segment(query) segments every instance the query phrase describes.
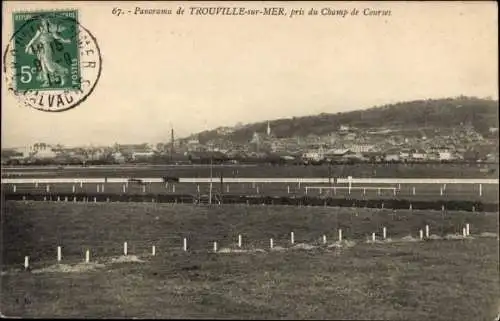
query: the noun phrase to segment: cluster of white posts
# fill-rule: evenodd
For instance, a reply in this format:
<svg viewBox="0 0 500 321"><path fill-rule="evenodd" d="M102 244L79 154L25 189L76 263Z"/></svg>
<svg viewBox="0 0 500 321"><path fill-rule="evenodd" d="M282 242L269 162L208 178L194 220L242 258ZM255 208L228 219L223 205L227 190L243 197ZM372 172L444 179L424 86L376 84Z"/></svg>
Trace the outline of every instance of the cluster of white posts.
<svg viewBox="0 0 500 321"><path fill-rule="evenodd" d="M381 191L385 190L389 190L393 192L393 195L397 195L398 191L400 191L401 186L398 183L398 187L363 187L361 186L353 187L349 181L349 187L337 186L305 186L305 194L307 195L309 190L318 190L321 195L324 190L333 190L333 194L336 196L337 190L343 190L347 189L350 196L352 190L362 190L365 196L367 190L377 190L377 194L381 196ZM105 184L97 184L96 189L97 193L103 193L105 190ZM446 184L443 184L440 188L440 195L443 196L446 190ZM257 185L253 181L252 186L256 191L257 195L260 193L259 186L255 186ZM128 187L128 181L122 187L122 192L125 193ZM482 196L482 184L479 184L479 196ZM15 184L12 184L12 189L14 193L18 190ZM48 183L46 186L46 193L50 192L50 186ZM416 195L416 189L413 185L412 190L412 195ZM175 193L176 189L175 184L172 184L172 192ZM226 192L229 193L230 189L229 184L226 184ZM146 185L142 185L142 192L145 193L146 191ZM72 188L72 192L75 193L77 188L73 184ZM197 184L197 192L200 193L200 186L201 185ZM290 187L291 186L287 185L287 193L290 194ZM165 187L168 191L169 187L168 181L165 185ZM83 188L83 183L84 182L80 181L80 188ZM35 187L38 187L38 182L35 182ZM299 183L299 189L300 187L300 181Z"/></svg>
<svg viewBox="0 0 500 321"><path fill-rule="evenodd" d="M470 226L467 222L465 227L463 227L462 234L463 237L466 237L470 235ZM62 260L62 250L61 246L57 246L57 261L59 264ZM88 248L85 252L85 263L90 263L90 251ZM430 229L429 225L425 225L425 238L429 239L430 235ZM126 257L128 254L128 243L124 241L123 248L123 253ZM382 232L382 236L383 240L387 240L387 228L383 226ZM186 252L188 251L187 242L187 238L183 238L183 251ZM29 256L25 256L24 266L25 270L29 268ZM294 232L290 232L290 242L292 245L295 244L295 236ZM338 229L338 241L343 242L342 229ZM243 244L242 240L242 236L240 233L238 236L238 247L242 248ZM218 244L215 240L213 243L213 251L214 253L218 251ZM421 228L419 231L419 236L420 240L424 240L424 232ZM151 249L151 255L156 257L156 248L154 244ZM270 238L269 243L269 248L272 249L274 248L274 242L273 238ZM322 243L327 245L327 239L326 235L322 235ZM372 233L371 239L374 243L376 240L376 233Z"/></svg>

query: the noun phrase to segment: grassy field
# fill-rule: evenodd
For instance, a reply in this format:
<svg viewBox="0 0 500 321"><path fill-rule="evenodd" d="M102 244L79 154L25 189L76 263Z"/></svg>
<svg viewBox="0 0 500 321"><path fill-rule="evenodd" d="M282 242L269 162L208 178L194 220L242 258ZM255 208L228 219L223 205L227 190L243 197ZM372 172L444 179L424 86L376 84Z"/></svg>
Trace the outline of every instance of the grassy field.
<svg viewBox="0 0 500 321"><path fill-rule="evenodd" d="M189 318L372 319L491 320L499 312L498 239L498 213L475 213L457 212L368 210L364 209L251 206L199 207L168 204L78 204L22 202L6 202L3 209L2 288L1 311L7 316L42 317L122 317ZM102 266L89 264L75 273L50 272L43 270L56 264L56 245L63 247L63 265L74 266L83 261L85 248L91 250L91 261ZM144 262L112 263L111 259L122 255L124 241L128 242L129 255L136 255ZM391 241L370 243L366 242L373 231L379 239L384 225ZM418 233L427 223L430 227L431 240L418 241ZM471 238L447 237L461 232L466 222L470 224ZM21 270L25 255L30 256L33 271L29 273ZM242 234L244 254L231 252L236 246L238 234ZM338 228L343 229L344 243L335 243ZM212 241L219 242L220 253L212 253ZM182 240L185 236L188 241L188 252L182 252ZM275 250L269 250L269 238L274 238ZM322 244L321 235L327 235L328 245ZM157 256L150 255L152 245L156 246ZM290 242L290 231L295 234L295 245Z"/></svg>
<svg viewBox="0 0 500 321"><path fill-rule="evenodd" d="M498 164L364 164L342 165L332 165L330 169L327 165L317 166L304 166L240 165L213 165L213 175L218 177L222 175L226 177L328 177L330 173L332 177L345 177L349 176L358 177L407 178L431 177L442 178L498 178ZM66 167L62 169L47 168L41 167L2 168L2 177L130 177L160 177L165 175L184 177L210 177L210 169L208 165L178 166L173 165L155 166L142 165L130 166L113 166L87 167Z"/></svg>

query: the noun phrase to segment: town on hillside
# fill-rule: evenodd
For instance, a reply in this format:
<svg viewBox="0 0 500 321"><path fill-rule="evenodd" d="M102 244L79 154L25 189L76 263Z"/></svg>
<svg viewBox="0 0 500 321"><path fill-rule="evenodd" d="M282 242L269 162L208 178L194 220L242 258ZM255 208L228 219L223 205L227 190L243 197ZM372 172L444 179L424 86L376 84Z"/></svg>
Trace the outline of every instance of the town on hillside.
<svg viewBox="0 0 500 321"><path fill-rule="evenodd" d="M2 149L1 158L2 165L73 165L138 164L175 164L218 163L255 163L316 165L326 163L400 163L445 162L478 163L498 163L499 158L498 137L498 128L489 128L488 135L481 135L471 126L466 125L450 129L421 129L417 130L371 129L361 129L342 124L326 135L310 135L299 137L277 137L274 133L269 121L265 130L261 132L254 132L251 138L245 143L237 143L230 139L230 135L237 127L222 127L217 129L218 138L202 141L194 136L174 140L173 131L170 139L156 144L115 144L111 146L90 146L68 147L58 144L39 142L26 146L16 148Z"/></svg>

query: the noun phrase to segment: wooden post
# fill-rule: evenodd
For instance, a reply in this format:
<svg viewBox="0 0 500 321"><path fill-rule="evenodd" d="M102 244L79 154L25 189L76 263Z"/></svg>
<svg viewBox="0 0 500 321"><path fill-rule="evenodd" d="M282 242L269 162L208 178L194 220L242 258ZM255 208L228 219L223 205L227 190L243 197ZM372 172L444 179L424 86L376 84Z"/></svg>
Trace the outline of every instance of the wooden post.
<svg viewBox="0 0 500 321"><path fill-rule="evenodd" d="M469 236L470 235L470 231L469 227L470 227L469 223L466 223L466 235Z"/></svg>
<svg viewBox="0 0 500 321"><path fill-rule="evenodd" d="M271 237L270 242L270 247L272 250L274 243L273 245L273 240Z"/></svg>
<svg viewBox="0 0 500 321"><path fill-rule="evenodd" d="M386 227L383 227L383 239L385 240L387 237L387 231Z"/></svg>
<svg viewBox="0 0 500 321"><path fill-rule="evenodd" d="M155 256L156 254L156 249L154 245L152 247L152 256Z"/></svg>
<svg viewBox="0 0 500 321"><path fill-rule="evenodd" d="M242 237L240 233L238 236L238 247L241 248L242 246Z"/></svg>
<svg viewBox="0 0 500 321"><path fill-rule="evenodd" d="M87 248L85 255L85 262L88 263L90 262L90 253L88 249Z"/></svg>
<svg viewBox="0 0 500 321"><path fill-rule="evenodd" d="M339 229L338 231L338 235L339 241L342 241L342 229Z"/></svg>
<svg viewBox="0 0 500 321"><path fill-rule="evenodd" d="M57 248L57 262L59 263L62 259L62 253L61 248L59 245Z"/></svg>
<svg viewBox="0 0 500 321"><path fill-rule="evenodd" d="M217 252L217 242L214 242L213 245L213 251L216 252Z"/></svg>
<svg viewBox="0 0 500 321"><path fill-rule="evenodd" d="M294 232L291 232L291 244L294 244Z"/></svg>
<svg viewBox="0 0 500 321"><path fill-rule="evenodd" d="M127 244L128 246L127 242L124 242L123 249L124 255L127 256L128 254L128 248Z"/></svg>
<svg viewBox="0 0 500 321"><path fill-rule="evenodd" d="M183 249L186 253L187 249L187 240L185 237L183 240Z"/></svg>
<svg viewBox="0 0 500 321"><path fill-rule="evenodd" d="M429 238L429 232L430 234L429 229L429 225L426 225L425 228L426 238Z"/></svg>
<svg viewBox="0 0 500 321"><path fill-rule="evenodd" d="M323 235L323 244L326 244L327 242L326 235Z"/></svg>
<svg viewBox="0 0 500 321"><path fill-rule="evenodd" d="M25 256L24 265L25 270L27 270L29 267L29 257L27 256Z"/></svg>

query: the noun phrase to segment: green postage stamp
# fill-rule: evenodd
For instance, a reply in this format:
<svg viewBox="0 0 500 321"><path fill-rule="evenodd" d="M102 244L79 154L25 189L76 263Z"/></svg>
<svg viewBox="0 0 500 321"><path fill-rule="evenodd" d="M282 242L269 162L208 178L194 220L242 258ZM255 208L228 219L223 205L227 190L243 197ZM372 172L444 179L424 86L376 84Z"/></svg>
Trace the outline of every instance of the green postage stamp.
<svg viewBox="0 0 500 321"><path fill-rule="evenodd" d="M61 111L69 109L81 103L93 90L100 76L101 70L101 55L95 37L79 23L78 10L54 10L50 11L13 12L13 34L4 55L4 72L6 76L9 89L26 105L44 111Z"/></svg>
<svg viewBox="0 0 500 321"><path fill-rule="evenodd" d="M26 13L13 13L14 31L14 44L16 68L15 86L17 90L26 90L81 89L80 76L78 43L77 10L56 12ZM29 28L22 28L34 17L39 18L32 22Z"/></svg>

